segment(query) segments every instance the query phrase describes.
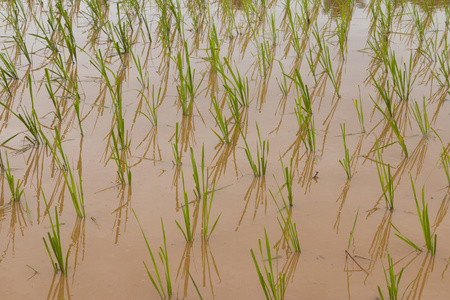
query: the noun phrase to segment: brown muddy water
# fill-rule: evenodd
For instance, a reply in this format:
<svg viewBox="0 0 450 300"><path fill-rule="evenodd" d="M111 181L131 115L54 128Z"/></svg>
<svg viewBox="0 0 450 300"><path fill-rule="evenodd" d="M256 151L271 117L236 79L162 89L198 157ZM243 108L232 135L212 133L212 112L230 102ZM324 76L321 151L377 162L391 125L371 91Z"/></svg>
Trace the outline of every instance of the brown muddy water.
<svg viewBox="0 0 450 300"><path fill-rule="evenodd" d="M265 245L266 229L275 274L284 277L285 299L380 299L378 288L389 299L384 270L389 274L388 254L393 260L395 276L403 270L397 295L406 299L448 299L450 295L449 275L450 251L448 156L450 149L450 113L448 39L450 8L447 2L433 1L404 2L386 0L360 1L167 1L25 1L1 1L2 86L0 116L0 137L2 160L0 211L0 299L160 299L149 278L143 260L152 274L156 274L134 211L153 251L166 290L164 271L157 253L164 244L161 219L164 223L173 299L265 299L250 249L260 268L269 267ZM43 240L52 229L48 212L55 223L55 206L58 214L63 255L68 252L67 276L53 268ZM209 227L221 216L208 240L204 239L203 197L196 197L192 153L201 179L208 171L207 202L213 197ZM431 234L438 236L435 251L427 251L411 182L413 180L420 208L423 196L428 209ZM246 154L246 143L255 161L259 144L257 127L269 150L265 175L255 176ZM72 171L76 187L80 173L85 205L85 217L77 217L65 177ZM377 168L390 166L394 199L394 209L387 208ZM193 229L193 240L187 243L175 220L184 228L183 177ZM301 253L295 253L291 242L284 239L282 215L296 224ZM188 80L188 56L195 96L184 114L180 99ZM222 134L216 123L213 98L228 124L231 143L222 143ZM38 145L18 115L33 118L46 138ZM292 158L292 207L283 208L282 196L289 201L282 165L289 167ZM233 74L248 84L248 105L241 105ZM145 98L152 105L153 86L155 91L157 126L152 124ZM351 177L344 171L345 152L341 127L344 123ZM9 173L23 194L15 201L8 183ZM296 69L310 94L311 108L306 107ZM416 102L427 131L424 137L414 116ZM59 164L63 157L57 147L57 130L67 161ZM419 249L403 242L392 224ZM179 151L182 165L175 166L174 147ZM362 104L363 121L359 118L355 103ZM392 117L381 94L392 102ZM125 171L125 183L121 183L117 170ZM16 66L17 78L13 74L7 65ZM232 115L232 103L236 103L238 114ZM114 138L119 158L114 160ZM126 177L127 165L131 174L131 184ZM120 144L119 131L122 130L125 142ZM259 249L259 239L263 246L263 259ZM205 170L201 171L203 148ZM182 77L177 66L179 53ZM61 121L56 113L59 104Z"/></svg>

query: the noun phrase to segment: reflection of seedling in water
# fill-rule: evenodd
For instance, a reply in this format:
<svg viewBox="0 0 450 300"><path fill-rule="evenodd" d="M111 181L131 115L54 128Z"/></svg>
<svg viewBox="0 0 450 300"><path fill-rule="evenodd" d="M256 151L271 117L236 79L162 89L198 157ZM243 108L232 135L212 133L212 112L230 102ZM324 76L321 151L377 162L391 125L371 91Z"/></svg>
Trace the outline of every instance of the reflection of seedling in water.
<svg viewBox="0 0 450 300"><path fill-rule="evenodd" d="M16 182L14 179L14 175L11 172L8 156L6 150L5 152L6 159L6 163L5 165L0 151L0 166L1 170L7 181L11 194L11 199L14 201L19 201L21 197L24 192L23 188L21 188L21 181L19 178Z"/></svg>
<svg viewBox="0 0 450 300"><path fill-rule="evenodd" d="M284 299L285 292L286 288L285 274L278 271L278 249L275 257L272 257L271 252L271 248L267 234L265 229L265 250L267 257L266 262L263 261L264 272L263 274L262 268L260 268L255 256L253 249L250 250L257 273L259 281L264 293L267 300L274 299ZM261 254L261 258L264 260L263 252L263 248L261 240L259 240L259 249ZM267 261L268 267L265 265ZM276 260L276 263L273 261Z"/></svg>
<svg viewBox="0 0 450 300"><path fill-rule="evenodd" d="M169 260L167 248L165 232L163 222L161 218L161 225L163 234L164 248L160 247L160 251L158 253L160 259L164 270L164 277L166 281L166 287L164 288L163 286L159 268L157 264L153 253L149 245L148 241L140 223L133 208L133 213L138 223L140 229L143 236L149 253L151 258L153 267L155 271L156 275L152 275L145 262L146 261L142 261L145 267L150 280L151 280L152 284L162 299L169 298L172 296L172 289L170 272L169 265Z"/></svg>
<svg viewBox="0 0 450 300"><path fill-rule="evenodd" d="M359 208L358 208L355 218L352 229L350 233L348 246L347 250L349 250L351 244L353 239L355 229L357 220L358 218L359 212Z"/></svg>
<svg viewBox="0 0 450 300"><path fill-rule="evenodd" d="M264 176L266 172L267 166L267 158L269 151L269 141L262 141L261 138L258 125L256 124L257 131L258 135L257 150L257 155L256 157L257 161L256 165L253 159L247 142L245 137L242 133L242 135L246 147L245 152L248 160L252 169L254 176L257 177Z"/></svg>

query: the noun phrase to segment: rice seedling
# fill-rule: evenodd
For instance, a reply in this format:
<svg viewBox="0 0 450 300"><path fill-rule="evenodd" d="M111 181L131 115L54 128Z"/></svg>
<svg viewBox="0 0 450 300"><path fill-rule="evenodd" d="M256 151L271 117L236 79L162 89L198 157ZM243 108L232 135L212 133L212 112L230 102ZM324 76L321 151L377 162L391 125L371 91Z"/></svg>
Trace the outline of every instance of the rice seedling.
<svg viewBox="0 0 450 300"><path fill-rule="evenodd" d="M16 181L13 174L12 175L8 157L7 153L5 150L6 164L4 162L0 151L0 167L3 174L6 179L7 182L11 193L11 197L12 201L19 201L21 197L24 193L24 189L20 186L22 185L22 181L19 179Z"/></svg>
<svg viewBox="0 0 450 300"><path fill-rule="evenodd" d="M423 99L423 107L422 112L420 112L420 110L419 106L417 102L414 102L413 107L412 109L414 118L416 121L422 134L423 138L427 138L429 136L430 130L430 124L428 118L425 102L425 96Z"/></svg>
<svg viewBox="0 0 450 300"><path fill-rule="evenodd" d="M386 165L383 160L380 150L378 146L378 140L376 143L378 158L376 162L377 170L380 183L385 201L387 207L392 210L394 207L394 182L393 177L391 173L391 168L390 164Z"/></svg>
<svg viewBox="0 0 450 300"><path fill-rule="evenodd" d="M374 77L372 73L371 75L370 75L375 86L381 98L385 104L387 109L388 116L391 118L395 117L394 116L395 106L392 101L392 94L390 91L390 86L389 81L387 81L385 87L382 83L382 79L380 77L377 81ZM374 101L372 97L371 96L372 101Z"/></svg>
<svg viewBox="0 0 450 300"><path fill-rule="evenodd" d="M166 53L170 53L172 45L171 44L171 30L172 18L169 11L167 3L167 1L163 0L156 0L157 7L159 12L158 33L158 34L161 39L162 44L165 49Z"/></svg>
<svg viewBox="0 0 450 300"><path fill-rule="evenodd" d="M31 114L29 113L22 107L21 108L23 115L20 113L16 113L13 111L6 105L2 101L0 104L1 105L10 112L27 128L30 135L26 135L24 138L32 144L40 144L45 142L45 136L41 128L41 125L34 107L34 99L33 95L32 86L31 76L29 76L28 81L30 93L32 107Z"/></svg>
<svg viewBox="0 0 450 300"><path fill-rule="evenodd" d="M223 83L224 87L227 92L230 99L237 102L242 106L249 107L249 87L248 78L242 78L240 73L237 67L234 72L230 64L226 58L224 58L224 63L227 68L228 72L231 74L231 78L226 75L224 69L222 68L218 70L221 74L223 79Z"/></svg>
<svg viewBox="0 0 450 300"><path fill-rule="evenodd" d="M151 94L152 100L151 104L148 98L142 91L138 91L141 96L145 99L146 105L146 112L138 111L143 115L151 122L153 126L157 126L157 110L161 102L161 86L158 90L157 96L155 93L155 88L153 84L152 88L152 92Z"/></svg>
<svg viewBox="0 0 450 300"><path fill-rule="evenodd" d="M273 258L271 252L271 248L267 234L265 229L265 253L267 257L266 260L268 267L264 261L263 246L260 238L259 241L259 248L261 256L263 263L264 273L259 265L254 253L253 249L250 250L257 273L261 287L267 300L274 299L284 299L286 288L286 277L284 273L278 271L278 252Z"/></svg>
<svg viewBox="0 0 450 300"><path fill-rule="evenodd" d="M78 217L82 218L85 217L84 196L82 182L81 173L79 169L78 172L78 183L77 185L74 179L74 175L69 167L66 172L63 172L67 188L68 188L72 201L73 204Z"/></svg>
<svg viewBox="0 0 450 300"><path fill-rule="evenodd" d="M58 101L56 99L54 92L52 88L49 72L49 71L46 67L45 69L45 73L46 81L45 86L48 93L51 99L53 105L55 109L54 115L57 117L59 121L62 121L62 117L60 105Z"/></svg>
<svg viewBox="0 0 450 300"><path fill-rule="evenodd" d="M267 159L269 151L269 140L262 141L261 138L259 128L256 122L256 125L258 136L257 148L256 163L254 161L252 157L251 152L245 137L241 131L242 135L246 147L245 152L248 160L252 169L254 176L257 177L264 176L266 172L267 166Z"/></svg>
<svg viewBox="0 0 450 300"><path fill-rule="evenodd" d="M9 98L13 98L13 94L11 85L11 81L8 77L8 73L6 72L2 69L0 69L0 85L3 89L7 93Z"/></svg>
<svg viewBox="0 0 450 300"><path fill-rule="evenodd" d="M383 266L389 298L391 300L396 300L398 299L398 295L400 280L401 280L404 269L403 267L400 272L396 275L394 272L394 266L392 257L391 257L388 252L387 256L388 260L388 274L386 271ZM380 286L378 286L378 291L381 299L384 300L385 298L383 294Z"/></svg>
<svg viewBox="0 0 450 300"><path fill-rule="evenodd" d="M195 69L191 68L189 51L188 50L187 44L185 41L184 46L184 52L186 67L186 73L183 72L183 64L182 53L178 52L176 61L178 72L180 85L177 88L178 93L183 114L185 116L191 114L195 96L204 78L204 74L198 84L195 83Z"/></svg>
<svg viewBox="0 0 450 300"><path fill-rule="evenodd" d="M387 63L388 68L392 77L393 85L394 92L398 95L400 99L405 101L409 100L416 78L416 77L412 78L412 70L413 72L412 63L413 61L411 52L410 57L409 64L407 67L406 63L403 63L403 70L400 69L397 62L396 57L394 52L391 52L386 63Z"/></svg>
<svg viewBox="0 0 450 300"><path fill-rule="evenodd" d="M58 27L62 35L63 40L64 40L72 62L75 62L77 58L77 48L72 25L72 22L67 10L64 7L64 5L61 0L56 0L56 6L58 14L63 17L64 21L63 25L60 17L56 19Z"/></svg>
<svg viewBox="0 0 450 300"><path fill-rule="evenodd" d="M292 223L291 212L289 212L287 204L283 195L279 187L279 194L281 195L284 206L280 208L273 193L269 190L270 193L277 206L279 213L280 211L281 221L277 218L279 224L284 236L285 240L289 242L290 246L292 248L293 252L300 253L301 249L298 236L296 223ZM286 211L286 216L283 215L282 211L284 208ZM291 200L290 202L289 206L292 206Z"/></svg>
<svg viewBox="0 0 450 300"><path fill-rule="evenodd" d="M426 245L427 251L431 253L431 255L435 255L436 251L437 235L431 232L431 228L429 219L428 210L428 204L425 203L425 190L423 186L422 191L422 208L420 208L415 189L413 180L411 174L411 182L413 190L417 211L421 225Z"/></svg>
<svg viewBox="0 0 450 300"><path fill-rule="evenodd" d="M271 52L268 41L266 41L257 44L257 56L258 66L261 76L266 77L268 68L272 65L273 59L274 59Z"/></svg>
<svg viewBox="0 0 450 300"><path fill-rule="evenodd" d="M310 47L308 50L308 55L306 55L307 62L311 73L313 76L315 82L317 83L316 72L315 73L316 68L316 64L314 58L313 60L312 51Z"/></svg>
<svg viewBox="0 0 450 300"><path fill-rule="evenodd" d="M273 12L270 16L269 23L269 28L271 36L272 45L274 46L277 45L277 31L276 24L275 15Z"/></svg>
<svg viewBox="0 0 450 300"><path fill-rule="evenodd" d="M174 137L175 139L175 143L172 143L172 149L174 157L175 162L173 163L177 166L181 166L182 165L180 152L179 151L178 138L179 124L177 121L176 126L176 128Z"/></svg>
<svg viewBox="0 0 450 300"><path fill-rule="evenodd" d="M342 57L345 58L347 40L348 38L348 33L350 29L350 24L352 16L353 10L354 0L350 0L348 1L344 1L339 4L340 18L336 18L336 34L338 38L340 52Z"/></svg>
<svg viewBox="0 0 450 300"><path fill-rule="evenodd" d="M129 164L126 150L122 148L120 151L119 147L114 130L111 130L111 139L113 144L110 146L112 154L112 158L115 162L117 167L117 175L119 183L123 185L127 184L131 184L132 177L130 164Z"/></svg>
<svg viewBox="0 0 450 300"><path fill-rule="evenodd" d="M117 3L117 23L112 27L114 31L117 41L113 38L113 43L116 50L120 57L122 57L122 54L131 53L132 43L130 39L133 29L131 25L126 21L122 21L122 18L120 14L119 3Z"/></svg>
<svg viewBox="0 0 450 300"><path fill-rule="evenodd" d="M164 273L164 278L166 282L165 287L163 285L160 269L157 263L154 255L149 244L146 236L135 212L133 208L133 214L134 214L146 244L148 252L149 252L154 270L155 274L153 276L145 262L146 261L142 261L145 267L149 278L153 286L156 290L162 299L171 298L172 294L172 286L170 273L169 262L165 232L162 217L161 220L161 224L163 236L164 246L159 248L158 255L160 259Z"/></svg>
<svg viewBox="0 0 450 300"><path fill-rule="evenodd" d="M111 94L113 94L114 114L115 129L117 130L117 138L119 142L122 149L127 149L131 142L128 137L128 130L125 130L125 124L123 110L123 103L121 85L121 81L119 77L115 75L115 87Z"/></svg>
<svg viewBox="0 0 450 300"><path fill-rule="evenodd" d="M293 14L291 9L289 8L290 9L286 9L286 13L288 20L288 25L291 33L289 42L292 46L298 58L301 58L303 54L300 35L299 34L297 28L297 18L295 18L295 14Z"/></svg>
<svg viewBox="0 0 450 300"><path fill-rule="evenodd" d="M310 115L305 116L304 114L300 113L296 110L297 121L298 121L300 128L301 139L306 148L312 153L315 153L316 148L315 137L316 133L315 132L314 117Z"/></svg>
<svg viewBox="0 0 450 300"><path fill-rule="evenodd" d="M374 103L376 109L381 112L390 126L397 138L397 141L402 148L403 152L405 155L405 157L408 157L408 153L406 144L402 135L401 134L397 124L397 122L394 117L391 117L386 114L379 105L372 100Z"/></svg>
<svg viewBox="0 0 450 300"><path fill-rule="evenodd" d="M136 77L141 85L142 88L144 89L148 87L149 87L149 77L148 70L143 70L141 61L138 55L137 57L132 50L131 53L135 65L138 72L138 76Z"/></svg>
<svg viewBox="0 0 450 300"><path fill-rule="evenodd" d="M306 112L308 117L312 115L312 103L309 91L308 86L304 84L302 78L298 69L295 69L295 74L293 77L289 77L295 84L298 97L298 99L296 99L296 110L297 108L296 114L300 113L300 109Z"/></svg>
<svg viewBox="0 0 450 300"><path fill-rule="evenodd" d="M219 214L219 215L214 222L210 228L211 211L215 190L215 184L214 182L210 195L209 203L208 204L207 197L207 192L204 192L202 207L203 227L203 239L208 241L216 226L221 216L221 214ZM205 182L208 183L208 178ZM209 175L206 177L209 178Z"/></svg>
<svg viewBox="0 0 450 300"><path fill-rule="evenodd" d="M277 83L280 90L283 96L287 96L289 91L286 78L289 77L285 72L284 69L283 64L279 61L280 68L282 72L283 76L281 80L279 82L277 77Z"/></svg>
<svg viewBox="0 0 450 300"><path fill-rule="evenodd" d="M16 26L13 26L14 30L15 28L16 33L13 37L14 40L16 44L23 54L28 62L28 64L32 64L31 55L31 54L28 49L25 41L24 41L22 33L16 29Z"/></svg>
<svg viewBox="0 0 450 300"><path fill-rule="evenodd" d="M313 34L319 42L320 47L321 51L319 57L319 62L322 67L328 76L328 77L332 83L332 84L335 89L336 95L340 98L339 88L338 83L335 76L332 65L332 62L328 46L325 43L324 39L321 39L319 34L317 30L313 30Z"/></svg>
<svg viewBox="0 0 450 300"><path fill-rule="evenodd" d="M229 144L230 142L229 132L227 119L224 117L215 97L212 98L213 109L214 107L214 112L210 110L210 112L215 120L216 124L219 129L221 133L221 135L219 135L214 129L213 131L220 141L225 144Z"/></svg>
<svg viewBox="0 0 450 300"><path fill-rule="evenodd" d="M282 160L280 156L280 160L283 171L284 179L285 177L285 182L283 186L285 186L287 190L288 194L288 198L289 204L291 207L293 204L293 200L292 189L294 173L293 164L293 159L291 158L289 166L284 167Z"/></svg>
<svg viewBox="0 0 450 300"><path fill-rule="evenodd" d="M49 142L51 141L46 140L46 143L48 147L52 153L53 157L59 168L61 170L64 172L68 170L70 166L69 165L68 159L62 147L62 143L58 128L56 126L54 127L55 133L54 137L53 135L54 143L55 147ZM57 152L56 150L58 150L58 154Z"/></svg>
<svg viewBox="0 0 450 300"><path fill-rule="evenodd" d="M55 126L55 133L54 140L55 146L58 150L62 160L62 162L58 157L54 148L50 147L53 155L58 164L63 172L64 179L73 203L77 216L81 218L85 217L84 197L81 173L78 169L78 184L76 183L66 155L63 150L62 146L61 139L58 129Z"/></svg>
<svg viewBox="0 0 450 300"><path fill-rule="evenodd" d="M176 0L176 3L174 3L174 0L167 0L166 2L171 13L175 21L175 28L177 29L179 36L180 40L183 41L185 40L184 35L184 20L183 15L181 11L180 1Z"/></svg>
<svg viewBox="0 0 450 300"><path fill-rule="evenodd" d="M197 199L201 199L202 195L200 184L200 180L196 162L195 159L192 147L190 147L191 159L193 171L193 177L195 185L194 193ZM204 177L204 147L203 145L202 152L202 166L201 164L202 177Z"/></svg>
<svg viewBox="0 0 450 300"><path fill-rule="evenodd" d="M390 223L392 227L396 230L397 233L395 235L402 240L412 247L416 250L420 252L423 250L414 243L403 235L392 223Z"/></svg>
<svg viewBox="0 0 450 300"><path fill-rule="evenodd" d="M344 169L346 173L348 181L349 180L350 180L352 176L350 161L349 151L346 144L345 124L345 123L340 125L342 134L344 149L344 157L341 161L340 159L339 162Z"/></svg>
<svg viewBox="0 0 450 300"><path fill-rule="evenodd" d="M213 20L210 21L211 24L209 28L208 42L209 46L208 50L209 56L209 60L211 64L211 70L212 72L216 72L220 67L221 69L220 62L219 51L220 45L216 28L215 24Z"/></svg>
<svg viewBox="0 0 450 300"><path fill-rule="evenodd" d="M443 166L444 170L447 180L448 185L450 188L450 156L446 148L444 147L442 147L440 158L442 166Z"/></svg>
<svg viewBox="0 0 450 300"><path fill-rule="evenodd" d="M360 96L359 101L355 99L354 98L353 103L357 112L359 124L361 129L362 134L363 133L367 132L365 130L364 121L364 117L362 103L361 98ZM359 91L360 93L360 90Z"/></svg>
<svg viewBox="0 0 450 300"><path fill-rule="evenodd" d="M9 53L6 48L5 48L3 52L0 53L0 59L4 66L5 67L0 67L1 72L5 74L8 78L15 80L18 80L19 78L15 64L11 58L10 54Z"/></svg>
<svg viewBox="0 0 450 300"><path fill-rule="evenodd" d="M63 274L67 274L68 264L68 258L70 250L70 246L64 258L61 241L60 226L57 208L55 205L55 224L53 222L45 196L42 189L42 193L48 214L49 220L51 224L52 232L53 233L47 232L48 239L48 243L43 236L43 241L55 272L59 269ZM53 253L53 256L50 250L50 246ZM53 259L54 255L55 259Z"/></svg>
<svg viewBox="0 0 450 300"><path fill-rule="evenodd" d="M193 229L191 225L189 206L188 196L185 190L185 188L184 177L182 173L183 190L184 200L184 205L182 208L185 228L184 230L176 220L175 222L176 224L182 233L186 241L187 242L191 242L193 239Z"/></svg>
<svg viewBox="0 0 450 300"><path fill-rule="evenodd" d="M89 22L92 26L94 31L98 31L99 30L104 26L105 22L105 18L104 14L103 9L106 5L105 1L86 0L87 10L88 11L82 11L81 13L88 17ZM50 13L50 16L54 15Z"/></svg>
<svg viewBox="0 0 450 300"><path fill-rule="evenodd" d="M434 76L439 82L441 86L450 86L450 62L449 58L448 51L449 50L446 49L442 50L440 56L439 54L437 55L438 63L440 74L437 74L432 71L432 73ZM443 75L444 79L445 80L441 80L440 76L438 75ZM447 44L447 41L445 41L445 44Z"/></svg>

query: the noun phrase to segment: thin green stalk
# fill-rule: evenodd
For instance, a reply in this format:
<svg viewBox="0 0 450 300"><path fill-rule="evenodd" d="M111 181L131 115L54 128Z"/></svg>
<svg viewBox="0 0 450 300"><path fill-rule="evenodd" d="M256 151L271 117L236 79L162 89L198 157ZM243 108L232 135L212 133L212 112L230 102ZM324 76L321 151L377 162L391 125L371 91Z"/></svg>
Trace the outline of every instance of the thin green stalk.
<svg viewBox="0 0 450 300"><path fill-rule="evenodd" d="M350 162L350 158L349 151L346 144L345 124L345 123L340 125L343 139L344 151L344 156L343 160L339 160L339 162L344 169L347 175L347 179L351 179L352 175Z"/></svg>
<svg viewBox="0 0 450 300"><path fill-rule="evenodd" d="M169 263L169 258L167 248L166 238L165 231L162 218L161 219L161 225L163 234L164 246L159 248L160 250L158 253L159 258L160 258L166 282L165 289L162 283L162 277L160 274L160 270L155 258L142 227L136 214L133 208L132 209L146 244L148 252L150 255L153 267L155 271L155 275L152 275L145 261L142 261L146 269L149 278L153 286L156 290L162 299L169 298L172 296L172 288L170 272Z"/></svg>
<svg viewBox="0 0 450 300"><path fill-rule="evenodd" d="M48 214L49 219L51 224L52 232L53 233L47 232L48 239L48 244L45 238L43 238L44 244L46 248L48 254L51 260L52 266L55 272L57 272L59 268L63 274L67 274L68 264L68 258L70 250L70 246L67 252L65 257L64 257L61 244L60 225L58 215L57 207L55 205L55 215L56 221L54 224L53 222L45 196L42 189L42 193ZM50 248L52 249L53 255L51 253ZM53 259L54 255L55 259Z"/></svg>

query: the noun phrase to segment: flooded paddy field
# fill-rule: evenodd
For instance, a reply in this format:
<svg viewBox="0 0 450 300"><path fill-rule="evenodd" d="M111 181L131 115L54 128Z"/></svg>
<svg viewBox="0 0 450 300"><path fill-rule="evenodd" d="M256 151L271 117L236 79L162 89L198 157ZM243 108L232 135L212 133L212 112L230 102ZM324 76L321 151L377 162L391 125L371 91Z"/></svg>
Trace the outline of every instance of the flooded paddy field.
<svg viewBox="0 0 450 300"><path fill-rule="evenodd" d="M450 251L449 187L450 183L450 76L449 43L450 5L444 1L342 1L286 0L274 1L228 0L214 1L138 0L1 1L0 98L1 189L0 198L0 299L397 299L448 299Z"/></svg>

